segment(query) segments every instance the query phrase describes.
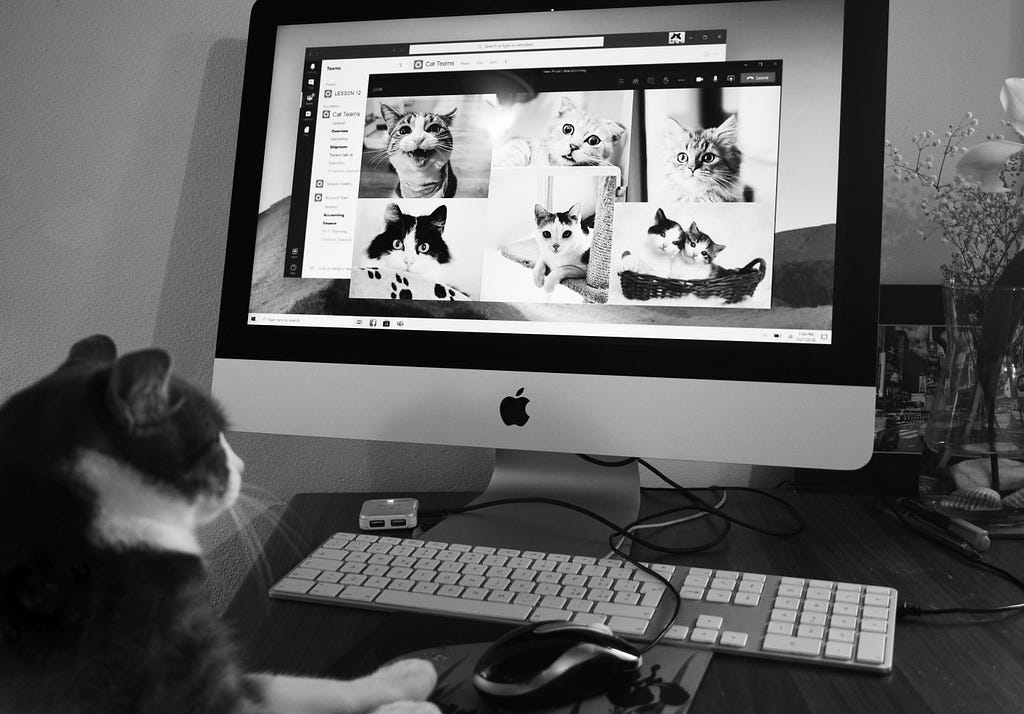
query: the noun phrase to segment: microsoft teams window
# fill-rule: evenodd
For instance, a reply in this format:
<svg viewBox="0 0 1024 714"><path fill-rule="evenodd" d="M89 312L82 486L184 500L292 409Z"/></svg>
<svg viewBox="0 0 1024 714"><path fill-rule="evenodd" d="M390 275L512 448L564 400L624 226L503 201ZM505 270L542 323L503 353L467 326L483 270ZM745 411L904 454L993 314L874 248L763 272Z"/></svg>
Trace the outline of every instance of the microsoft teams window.
<svg viewBox="0 0 1024 714"><path fill-rule="evenodd" d="M653 31L362 45L301 42L301 65L274 83L289 86L287 109L268 132L249 317L250 323L304 326L831 343L837 167L838 98L814 97L816 80L837 81L841 47L835 47L829 67L811 67L806 57L788 58L785 42L765 43L761 54L733 52L729 27L711 25Z"/></svg>

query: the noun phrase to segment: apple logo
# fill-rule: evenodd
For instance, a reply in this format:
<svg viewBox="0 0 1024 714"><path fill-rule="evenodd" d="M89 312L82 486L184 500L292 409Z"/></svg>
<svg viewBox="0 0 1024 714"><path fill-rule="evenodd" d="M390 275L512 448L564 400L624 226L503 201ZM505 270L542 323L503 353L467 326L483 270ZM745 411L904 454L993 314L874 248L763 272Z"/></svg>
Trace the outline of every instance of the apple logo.
<svg viewBox="0 0 1024 714"><path fill-rule="evenodd" d="M530 400L526 397L522 396L525 388L521 388L513 395L507 396L500 402L499 409L500 415L505 425L509 426L514 425L523 427L530 418L526 411L526 407Z"/></svg>

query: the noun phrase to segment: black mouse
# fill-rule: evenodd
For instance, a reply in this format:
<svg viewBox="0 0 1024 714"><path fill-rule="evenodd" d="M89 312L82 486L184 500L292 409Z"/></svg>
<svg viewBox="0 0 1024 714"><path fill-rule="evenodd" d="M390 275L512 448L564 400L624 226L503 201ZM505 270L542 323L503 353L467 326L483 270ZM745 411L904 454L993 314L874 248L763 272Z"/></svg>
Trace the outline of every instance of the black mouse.
<svg viewBox="0 0 1024 714"><path fill-rule="evenodd" d="M493 643L481 656L475 668L473 684L482 695L510 708L522 708L560 705L587 698L626 684L638 675L642 657L635 646L606 629L564 622L548 622L529 623L508 632Z"/></svg>

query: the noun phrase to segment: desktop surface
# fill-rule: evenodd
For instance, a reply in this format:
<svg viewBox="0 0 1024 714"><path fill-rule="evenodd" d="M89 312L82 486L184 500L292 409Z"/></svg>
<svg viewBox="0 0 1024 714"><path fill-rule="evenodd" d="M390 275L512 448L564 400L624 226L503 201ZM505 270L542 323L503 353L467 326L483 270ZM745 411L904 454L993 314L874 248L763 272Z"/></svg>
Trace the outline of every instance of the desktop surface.
<svg viewBox="0 0 1024 714"><path fill-rule="evenodd" d="M695 697L692 711L783 711L787 712L888 711L1018 711L1022 694L1024 619L1019 615L973 617L961 615L898 621L893 672L879 675L716 654ZM452 643L492 641L510 628L506 625L270 600L266 588L335 530L357 530L359 507L365 499L400 495L380 493L319 493L295 495L265 547L270 573L250 572L227 609L225 619L237 632L244 659L250 669L347 678L364 673L405 652ZM1021 601L1021 593L1006 581L973 568L964 559L915 535L876 509L870 497L847 494L797 493L777 490L808 522L804 533L787 539L771 538L735 526L726 540L710 551L662 559L637 547L636 557L681 564L886 584L898 588L901 598L924 607L989 606ZM726 512L770 527L779 525L775 509L765 509L762 499L731 493ZM434 493L400 494L419 498L423 515L461 506L478 493ZM1022 541L999 540L985 556L989 562L1017 571L1024 549ZM682 546L700 543L712 533L709 518L663 535L667 544ZM640 509L647 514L673 504L679 497L646 492Z"/></svg>

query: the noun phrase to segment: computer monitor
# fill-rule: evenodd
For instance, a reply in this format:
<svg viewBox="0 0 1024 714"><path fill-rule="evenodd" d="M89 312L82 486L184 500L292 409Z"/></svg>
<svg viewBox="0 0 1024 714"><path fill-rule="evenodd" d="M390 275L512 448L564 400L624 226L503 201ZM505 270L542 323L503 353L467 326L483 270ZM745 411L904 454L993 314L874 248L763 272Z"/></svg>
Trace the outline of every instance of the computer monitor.
<svg viewBox="0 0 1024 714"><path fill-rule="evenodd" d="M613 519L637 514L637 470L586 469L578 453L844 469L861 466L870 456L873 432L881 176L875 156L882 146L887 8L885 0L780 0L643 6L626 0L552 3L499 1L483 3L450 2L412 7L383 3L255 3L249 33L213 387L238 429L272 433L494 447L497 471L487 495L547 495L594 506ZM511 539L552 541L537 525L556 522L575 535L579 522L529 508L530 529L512 527L495 513L477 518Z"/></svg>

